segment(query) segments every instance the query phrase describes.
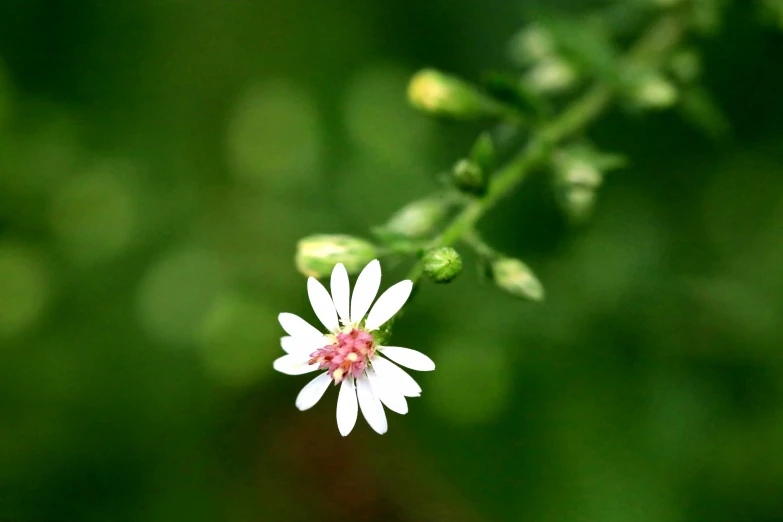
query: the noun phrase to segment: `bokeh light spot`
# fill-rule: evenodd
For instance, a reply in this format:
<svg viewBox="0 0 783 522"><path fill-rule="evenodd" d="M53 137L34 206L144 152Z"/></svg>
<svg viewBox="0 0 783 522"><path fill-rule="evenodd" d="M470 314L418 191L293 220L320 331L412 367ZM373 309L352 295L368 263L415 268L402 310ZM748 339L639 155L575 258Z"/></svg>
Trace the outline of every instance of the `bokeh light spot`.
<svg viewBox="0 0 783 522"><path fill-rule="evenodd" d="M223 288L225 278L220 263L207 252L196 249L181 249L168 254L160 259L148 269L139 286L137 301L139 318L147 333L159 341L174 345L193 345L197 340L197 336L208 313Z"/></svg>
<svg viewBox="0 0 783 522"><path fill-rule="evenodd" d="M50 295L47 271L41 254L33 250L20 245L6 243L0 245L0 337L9 337L20 333L28 328L38 320L44 309Z"/></svg>
<svg viewBox="0 0 783 522"><path fill-rule="evenodd" d="M77 121L59 109L45 104L34 104L26 116L25 127L6 139L0 140L0 180L12 191L23 195L30 194L47 194L59 187L62 181L78 170L83 159L83 152L79 143L81 128Z"/></svg>
<svg viewBox="0 0 783 522"><path fill-rule="evenodd" d="M134 197L128 184L122 177L122 173L127 170L127 166L117 162L106 162L92 170L68 181L54 196L50 215L51 225L63 248L70 259L77 263L84 264L105 260L122 253L131 245L134 235L137 217Z"/></svg>
<svg viewBox="0 0 783 522"><path fill-rule="evenodd" d="M288 80L279 79L265 83L252 85L241 95L231 115L227 133L227 151L229 164L236 176L245 181L266 183L276 187L295 186L311 178L320 165L322 145L318 114L311 96L301 88Z"/></svg>
<svg viewBox="0 0 783 522"><path fill-rule="evenodd" d="M274 329L277 313L266 304L235 293L229 293L219 297L207 315L200 333L201 358L206 370L214 379L223 384L240 386L257 382L258 378L264 375L272 375L271 362L275 357L283 354L279 347Z"/></svg>
<svg viewBox="0 0 783 522"><path fill-rule="evenodd" d="M510 364L507 360L505 352L498 348L487 347L482 340L476 339L474 344L469 344L463 339L443 343L444 349L434 356L437 367L431 378L432 381L426 392L431 395L431 406L441 415L454 423L466 425L486 423L498 417L505 409L511 389Z"/></svg>

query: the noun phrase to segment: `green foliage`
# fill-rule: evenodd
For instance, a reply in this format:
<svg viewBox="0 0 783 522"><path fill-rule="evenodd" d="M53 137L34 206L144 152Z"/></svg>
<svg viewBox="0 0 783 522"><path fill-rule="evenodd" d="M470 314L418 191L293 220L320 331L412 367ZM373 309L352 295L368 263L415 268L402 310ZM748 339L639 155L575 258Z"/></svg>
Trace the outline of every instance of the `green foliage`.
<svg viewBox="0 0 783 522"><path fill-rule="evenodd" d="M454 3L422 10L420 3L282 2L70 2L66 11L31 0L0 1L0 387L3 435L0 439L0 520L521 520L781 520L783 376L779 320L783 307L783 159L779 145L783 119L779 2L687 0L540 1L542 11L520 15L520 2ZM375 256L384 262L383 286L407 275L420 283L404 315L380 334L384 341L421 350L436 362L437 370L421 377L421 402L380 439L360 425L347 441L334 432L330 398L305 417L292 408L297 383L274 374L270 363L280 351L278 312L293 311L312 321L301 271L325 277L337 261L354 272ZM448 114L472 118L445 123L408 107L405 86L422 62L456 71L436 74L460 94ZM433 261L453 260L457 248L465 273L444 286L432 283ZM666 83L668 103L639 103L640 78ZM467 192L451 170L462 159L480 166L481 178ZM510 40L507 65L501 57L503 38Z"/></svg>

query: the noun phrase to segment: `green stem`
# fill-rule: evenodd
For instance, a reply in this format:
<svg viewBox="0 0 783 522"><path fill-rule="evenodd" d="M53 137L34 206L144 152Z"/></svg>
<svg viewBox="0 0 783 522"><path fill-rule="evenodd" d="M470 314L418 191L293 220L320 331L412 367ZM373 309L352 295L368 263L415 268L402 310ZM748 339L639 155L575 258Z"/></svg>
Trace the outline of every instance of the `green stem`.
<svg viewBox="0 0 783 522"><path fill-rule="evenodd" d="M479 233L475 228L471 228L464 233L461 239L465 244L469 246L484 259L490 261L500 256L499 253L483 241Z"/></svg>
<svg viewBox="0 0 783 522"><path fill-rule="evenodd" d="M494 174L484 196L473 200L464 207L433 242L432 247L451 246L472 230L479 219L503 197L525 180L529 173L547 159L552 148L565 139L580 131L603 112L612 100L614 92L609 86L599 84L590 89L585 95L568 106L558 117L544 125L534 133L527 146ZM658 21L637 43L624 58L624 63L655 62L662 54L676 46L686 28L680 19L673 16L667 16ZM408 275L409 279L416 282L423 273L422 262L417 262Z"/></svg>

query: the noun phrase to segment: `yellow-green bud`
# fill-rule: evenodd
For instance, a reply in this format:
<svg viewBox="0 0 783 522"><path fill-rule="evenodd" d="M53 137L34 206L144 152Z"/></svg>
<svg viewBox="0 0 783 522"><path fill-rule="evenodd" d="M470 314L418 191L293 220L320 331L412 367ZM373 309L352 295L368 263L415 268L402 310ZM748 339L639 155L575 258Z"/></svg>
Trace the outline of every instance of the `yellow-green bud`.
<svg viewBox="0 0 783 522"><path fill-rule="evenodd" d="M422 261L425 274L437 283L447 283L454 279L462 270L462 261L460 256L456 250L450 247L440 247L426 252L422 257Z"/></svg>
<svg viewBox="0 0 783 522"><path fill-rule="evenodd" d="M432 197L410 203L396 212L385 225L381 228L383 232L398 236L409 238L417 238L429 236L441 222L447 213L447 203Z"/></svg>
<svg viewBox="0 0 783 522"><path fill-rule="evenodd" d="M544 299L544 288L533 272L526 264L519 260L512 258L502 258L493 262L491 266L493 278L498 287L514 296L535 301L540 301Z"/></svg>
<svg viewBox="0 0 783 522"><path fill-rule="evenodd" d="M592 215L595 206L596 194L595 190L586 186L571 186L564 189L561 199L561 204L572 224L581 224L588 220Z"/></svg>
<svg viewBox="0 0 783 522"><path fill-rule="evenodd" d="M599 186L602 182L602 175L595 165L585 161L574 161L569 166L565 173L566 182L572 185L582 185L593 188Z"/></svg>
<svg viewBox="0 0 783 522"><path fill-rule="evenodd" d="M633 100L640 106L644 108L655 109L661 109L670 107L677 101L678 95L677 89L672 83L662 76L658 74L649 74L639 79L632 93Z"/></svg>
<svg viewBox="0 0 783 522"><path fill-rule="evenodd" d="M483 192L485 188L485 175L480 166L475 162L468 159L460 159L454 166L452 172L454 183L457 187L464 192L475 194L479 194Z"/></svg>
<svg viewBox="0 0 783 522"><path fill-rule="evenodd" d="M425 113L435 116L461 120L467 120L500 115L503 111L503 106L493 99L481 92L472 85L458 78L450 76L433 69L424 69L414 74L408 86L408 99L412 106Z"/></svg>
<svg viewBox="0 0 783 522"><path fill-rule="evenodd" d="M550 32L542 26L533 24L523 29L513 36L509 44L509 53L512 60L520 65L526 65L541 60L550 56L555 53L555 43Z"/></svg>
<svg viewBox="0 0 783 522"><path fill-rule="evenodd" d="M553 165L557 183L565 189L577 186L592 189L596 189L602 184L605 171L623 167L626 163L623 157L616 154L600 152L588 144L582 144L560 149L553 155Z"/></svg>
<svg viewBox="0 0 783 522"><path fill-rule="evenodd" d="M558 150L553 157L553 164L557 182L566 189L572 186L582 186L593 188L600 186L603 180L603 174L598 165L600 154L589 146L575 146Z"/></svg>
<svg viewBox="0 0 783 522"><path fill-rule="evenodd" d="M553 93L565 91L575 85L578 79L578 74L575 68L567 61L558 57L554 57L545 59L532 68L525 77L525 83L532 91L543 93Z"/></svg>
<svg viewBox="0 0 783 522"><path fill-rule="evenodd" d="M324 234L305 237L298 242L295 262L297 269L304 275L319 278L327 277L337 263L343 263L349 274L357 273L378 256L377 248L371 243L362 239L346 235L332 235Z"/></svg>

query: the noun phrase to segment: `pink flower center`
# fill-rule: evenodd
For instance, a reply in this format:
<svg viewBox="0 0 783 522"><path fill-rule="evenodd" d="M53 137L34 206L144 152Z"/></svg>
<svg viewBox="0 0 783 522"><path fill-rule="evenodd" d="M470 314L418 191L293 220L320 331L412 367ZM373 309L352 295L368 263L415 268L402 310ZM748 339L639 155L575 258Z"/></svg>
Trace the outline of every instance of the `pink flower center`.
<svg viewBox="0 0 783 522"><path fill-rule="evenodd" d="M354 328L350 332L337 334L336 344L325 346L310 354L309 364L319 363L319 369L327 369L330 376L336 384L340 382L350 374L358 379L367 366L367 361L374 355L374 341L372 335L367 332Z"/></svg>

